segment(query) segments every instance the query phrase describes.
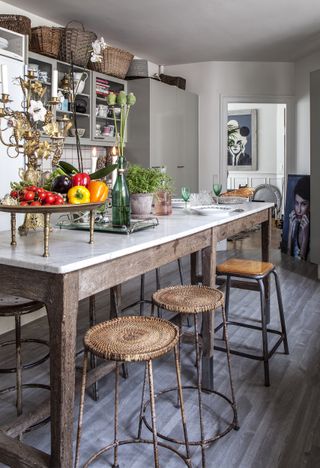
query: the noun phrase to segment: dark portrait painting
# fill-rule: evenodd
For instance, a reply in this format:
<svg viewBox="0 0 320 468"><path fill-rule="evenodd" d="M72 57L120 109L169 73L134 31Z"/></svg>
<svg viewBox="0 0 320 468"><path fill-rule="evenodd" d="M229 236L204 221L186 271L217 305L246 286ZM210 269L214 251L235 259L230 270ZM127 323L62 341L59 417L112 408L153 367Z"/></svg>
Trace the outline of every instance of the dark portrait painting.
<svg viewBox="0 0 320 468"><path fill-rule="evenodd" d="M228 170L241 170L245 171L250 170L257 170L257 143L256 139L257 129L257 110L253 109L249 110L228 111Z"/></svg>
<svg viewBox="0 0 320 468"><path fill-rule="evenodd" d="M304 260L308 258L310 243L310 175L288 175L286 202L284 217L283 233L282 237L281 248L282 252L286 253L292 256L300 258Z"/></svg>

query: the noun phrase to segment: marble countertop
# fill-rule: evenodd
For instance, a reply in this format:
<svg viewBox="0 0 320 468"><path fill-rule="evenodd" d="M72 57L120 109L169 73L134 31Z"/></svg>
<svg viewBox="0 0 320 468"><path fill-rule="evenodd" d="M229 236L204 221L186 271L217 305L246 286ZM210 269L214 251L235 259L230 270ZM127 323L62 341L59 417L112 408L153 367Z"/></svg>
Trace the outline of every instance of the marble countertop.
<svg viewBox="0 0 320 468"><path fill-rule="evenodd" d="M244 210L240 212L227 212L225 216L211 214L207 216L201 216L197 214L187 214L177 208L171 216L159 217L159 223L157 227L144 230L129 235L95 232L93 245L88 243L89 232L54 228L50 236L49 251L51 255L47 258L42 257L43 249L43 231L29 232L26 237L17 236L17 246L13 248L10 244L11 235L8 231L0 232L0 264L54 273L62 274L77 270L136 252L199 232L206 229L223 224L228 221L239 219L267 208L273 207L273 203L257 203L252 202L239 205L232 205L233 209L240 208Z"/></svg>

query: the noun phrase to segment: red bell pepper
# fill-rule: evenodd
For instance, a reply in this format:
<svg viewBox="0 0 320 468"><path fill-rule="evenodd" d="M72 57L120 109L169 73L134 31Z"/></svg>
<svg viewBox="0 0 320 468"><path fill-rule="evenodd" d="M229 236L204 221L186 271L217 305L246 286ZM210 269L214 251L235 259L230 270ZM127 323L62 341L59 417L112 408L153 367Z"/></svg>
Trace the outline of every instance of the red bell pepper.
<svg viewBox="0 0 320 468"><path fill-rule="evenodd" d="M88 187L88 186L90 182L90 175L86 173L77 173L72 176L72 186L81 186Z"/></svg>

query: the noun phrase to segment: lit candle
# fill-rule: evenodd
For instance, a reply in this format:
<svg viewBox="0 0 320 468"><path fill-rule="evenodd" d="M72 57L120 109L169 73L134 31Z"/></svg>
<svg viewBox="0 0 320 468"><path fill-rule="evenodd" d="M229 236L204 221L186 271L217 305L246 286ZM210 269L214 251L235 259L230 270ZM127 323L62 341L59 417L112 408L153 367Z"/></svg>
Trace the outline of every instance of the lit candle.
<svg viewBox="0 0 320 468"><path fill-rule="evenodd" d="M52 97L57 97L58 83L58 72L57 70L53 70L52 75Z"/></svg>
<svg viewBox="0 0 320 468"><path fill-rule="evenodd" d="M112 164L116 164L117 160L117 150L115 146L114 145L111 152L112 156ZM116 181L117 175L117 171L115 170L113 170L112 175L112 188L113 188Z"/></svg>
<svg viewBox="0 0 320 468"><path fill-rule="evenodd" d="M97 153L96 147L95 146L92 150L91 167L91 173L94 173L96 171L97 159L98 159L96 155Z"/></svg>
<svg viewBox="0 0 320 468"><path fill-rule="evenodd" d="M1 67L1 72L2 90L2 94L9 94L8 85L8 68L7 64L2 64Z"/></svg>

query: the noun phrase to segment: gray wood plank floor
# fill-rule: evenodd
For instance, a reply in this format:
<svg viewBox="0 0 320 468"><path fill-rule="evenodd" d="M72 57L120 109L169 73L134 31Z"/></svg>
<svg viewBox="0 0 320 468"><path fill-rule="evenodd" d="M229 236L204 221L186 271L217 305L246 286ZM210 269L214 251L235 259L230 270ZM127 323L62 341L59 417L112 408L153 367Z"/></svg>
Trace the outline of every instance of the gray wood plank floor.
<svg viewBox="0 0 320 468"><path fill-rule="evenodd" d="M278 266L281 281L289 340L290 356L285 356L281 347L270 362L271 388L263 387L263 364L232 355L232 366L241 430L231 432L206 450L207 467L231 468L235 467L248 468L312 468L320 466L320 309L319 305L320 283L316 279L316 271L313 265L281 255L277 248L278 236L277 231L273 244L272 259ZM96 450L107 444L112 439L113 409L113 376L109 375L99 382L100 401L94 402L88 395L85 404L85 416L81 452L83 462ZM129 368L129 379L121 379L120 414L121 436L132 437L136 434L144 368L142 364L131 364ZM120 448L120 468L139 468L152 466L152 447L143 445L129 445ZM163 432L181 437L179 414L172 404L174 397L170 395L168 399L162 398L157 402L158 426ZM257 293L237 290L231 290L231 312L253 320L258 318L259 297ZM219 398L204 397L206 431L207 435L218 428L223 429L231 413ZM249 239L228 244L229 252L217 254L219 262L230 255L258 258L259 233L253 233ZM172 355L156 361L154 371L156 391L175 385L175 378ZM229 334L232 345L247 348L261 348L261 338L259 333L230 327ZM49 424L24 435L24 442L50 452L50 435ZM198 417L195 394L186 391L185 396L190 439L198 436ZM194 351L191 345L184 345L182 357L183 379L185 384L195 383ZM215 379L217 390L228 393L225 353L215 352ZM14 417L14 393L0 395L1 425ZM23 376L24 382L48 382L48 362L34 369L26 370ZM23 327L24 336L43 337L47 335L46 317ZM176 263L161 268L161 286L178 283L178 271ZM139 293L139 280L133 280L124 285L123 292L124 305L137 300ZM26 390L24 394L25 410L30 409L48 395L44 390ZM78 348L81 348L82 335L88 327L88 301L80 303ZM171 453L160 448L160 465L172 468L185 466ZM107 318L109 306L108 292L97 297L98 321ZM12 364L12 347L1 348L0 366ZM155 287L155 275L152 271L146 277L146 292L148 296ZM278 326L278 318L275 293L272 288L272 325ZM42 349L35 345L29 345L24 350L26 358L42 353ZM103 456L92 466L103 467L112 463L111 453ZM192 453L194 466L201 466L200 450L193 446ZM1 375L1 388L14 384L14 376ZM185 278L188 278L189 262L183 258ZM0 338L5 339L12 337L10 333ZM149 437L148 431L144 429L143 435ZM75 427L78 418L75 413Z"/></svg>

